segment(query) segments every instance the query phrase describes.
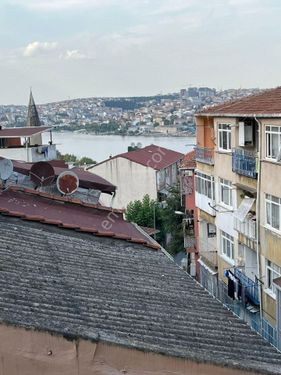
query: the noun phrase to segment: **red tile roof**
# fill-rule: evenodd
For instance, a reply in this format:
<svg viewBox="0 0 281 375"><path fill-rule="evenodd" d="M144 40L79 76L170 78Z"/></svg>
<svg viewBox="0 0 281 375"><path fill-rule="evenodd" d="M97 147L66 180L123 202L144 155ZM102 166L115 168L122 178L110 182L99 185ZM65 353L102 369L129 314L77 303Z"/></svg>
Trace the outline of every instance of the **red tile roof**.
<svg viewBox="0 0 281 375"><path fill-rule="evenodd" d="M51 127L47 127L37 126L35 127L24 127L12 128L0 129L0 138L12 138L25 137L29 137L52 129Z"/></svg>
<svg viewBox="0 0 281 375"><path fill-rule="evenodd" d="M240 99L227 102L223 104L208 107L197 113L197 116L226 116L235 117L239 116L244 117L248 116L253 117L269 117L267 116L276 117L281 117L281 87L277 87L277 88L266 90L258 94L253 95Z"/></svg>
<svg viewBox="0 0 281 375"><path fill-rule="evenodd" d="M160 170L169 166L183 159L184 154L165 148L158 146L152 144L143 148L137 150L124 153L116 155L112 159L120 157L124 158L136 163L146 166L150 167L156 170ZM106 162L111 159L108 159L98 164Z"/></svg>
<svg viewBox="0 0 281 375"><path fill-rule="evenodd" d="M90 207L71 202L62 201L46 194L43 195L30 189L21 189L25 191L13 188L11 188L0 193L0 213L11 216L19 217L25 220L38 221L47 224L59 226L67 229L71 229L91 233L97 236L103 236L126 240L132 242L144 244L145 246L156 249L161 247L151 240L151 241L131 223L124 221L122 213L117 210L104 209L100 207Z"/></svg>
<svg viewBox="0 0 281 375"><path fill-rule="evenodd" d="M180 168L185 169L195 169L196 167L195 154L195 150L193 150L185 155L180 166Z"/></svg>

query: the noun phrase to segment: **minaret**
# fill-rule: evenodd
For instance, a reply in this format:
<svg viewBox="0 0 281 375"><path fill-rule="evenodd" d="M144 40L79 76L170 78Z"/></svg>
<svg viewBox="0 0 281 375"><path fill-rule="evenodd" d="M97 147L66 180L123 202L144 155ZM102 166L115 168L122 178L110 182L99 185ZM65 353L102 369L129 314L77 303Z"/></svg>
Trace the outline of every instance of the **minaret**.
<svg viewBox="0 0 281 375"><path fill-rule="evenodd" d="M32 93L32 91L30 91L30 95L28 108L27 123L27 127L41 126L41 124L36 106L34 100Z"/></svg>

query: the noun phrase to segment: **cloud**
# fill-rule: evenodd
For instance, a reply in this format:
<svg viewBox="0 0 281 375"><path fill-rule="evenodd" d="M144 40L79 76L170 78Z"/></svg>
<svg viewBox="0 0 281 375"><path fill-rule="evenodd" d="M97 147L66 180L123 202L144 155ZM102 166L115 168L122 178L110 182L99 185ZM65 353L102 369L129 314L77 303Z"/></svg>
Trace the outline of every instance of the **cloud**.
<svg viewBox="0 0 281 375"><path fill-rule="evenodd" d="M82 60L87 58L87 56L86 55L81 53L76 49L74 50L67 50L63 55L62 53L61 58L65 59L66 60Z"/></svg>
<svg viewBox="0 0 281 375"><path fill-rule="evenodd" d="M36 41L29 43L23 50L23 56L26 57L31 57L39 55L48 53L48 52L53 50L57 48L57 42L41 42Z"/></svg>
<svg viewBox="0 0 281 375"><path fill-rule="evenodd" d="M109 3L113 3L115 0L10 0L10 3L17 5L20 5L26 8L33 10L41 10L45 11L45 10L49 11L75 8L96 7L101 7L105 6Z"/></svg>

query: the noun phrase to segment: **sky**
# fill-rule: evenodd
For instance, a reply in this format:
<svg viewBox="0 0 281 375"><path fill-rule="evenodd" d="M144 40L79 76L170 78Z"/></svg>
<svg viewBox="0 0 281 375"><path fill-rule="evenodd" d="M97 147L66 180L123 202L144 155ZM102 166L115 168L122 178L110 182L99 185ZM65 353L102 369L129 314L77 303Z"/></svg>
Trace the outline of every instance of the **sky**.
<svg viewBox="0 0 281 375"><path fill-rule="evenodd" d="M31 86L36 103L44 103L73 98L99 96L124 96L153 95L161 93L175 92L190 86L208 86L220 89L226 88L275 87L281 84L281 29L280 25L281 7L281 0L0 0L0 104L27 104Z"/></svg>

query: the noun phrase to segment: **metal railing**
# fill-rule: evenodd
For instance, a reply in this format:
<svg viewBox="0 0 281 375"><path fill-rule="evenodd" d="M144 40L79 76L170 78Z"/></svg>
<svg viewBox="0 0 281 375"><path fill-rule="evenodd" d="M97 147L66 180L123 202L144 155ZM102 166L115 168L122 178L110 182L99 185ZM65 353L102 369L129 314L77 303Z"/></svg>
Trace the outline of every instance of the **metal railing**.
<svg viewBox="0 0 281 375"><path fill-rule="evenodd" d="M234 218L234 229L241 233L247 237L253 240L257 239L256 238L256 221L251 219L246 218L244 222L239 221L237 218Z"/></svg>
<svg viewBox="0 0 281 375"><path fill-rule="evenodd" d="M245 288L245 293L246 297L252 301L255 305L259 305L260 304L259 295L259 289L258 282L255 282L248 277L244 274L237 268L234 268L234 275L239 279L241 283Z"/></svg>
<svg viewBox="0 0 281 375"><path fill-rule="evenodd" d="M195 148L195 157L196 161L197 161L211 165L214 165L214 149L209 148L205 148L197 146Z"/></svg>
<svg viewBox="0 0 281 375"><path fill-rule="evenodd" d="M255 152L237 148L232 151L232 168L233 172L235 172L241 175L256 179L257 177L257 156Z"/></svg>

